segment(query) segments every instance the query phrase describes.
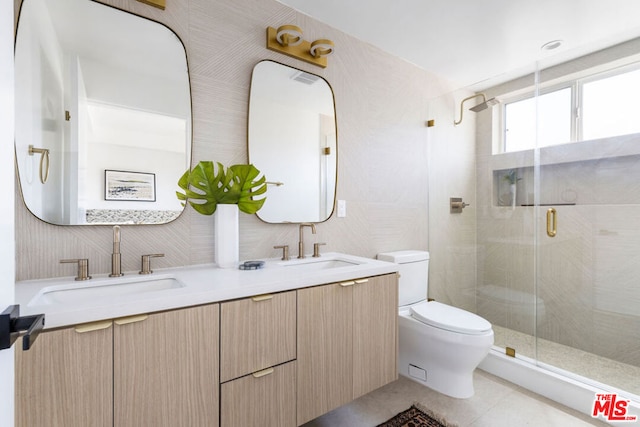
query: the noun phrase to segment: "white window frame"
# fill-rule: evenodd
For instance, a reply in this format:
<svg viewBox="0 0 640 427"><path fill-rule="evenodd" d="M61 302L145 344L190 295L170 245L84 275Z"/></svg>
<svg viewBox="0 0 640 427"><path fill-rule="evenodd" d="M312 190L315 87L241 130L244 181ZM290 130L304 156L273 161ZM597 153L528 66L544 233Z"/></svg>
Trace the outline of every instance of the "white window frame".
<svg viewBox="0 0 640 427"><path fill-rule="evenodd" d="M506 105L567 88L571 88L571 119L570 140L566 144L579 142L583 142L583 130L581 113L583 98L583 88L584 84L613 77L618 75L640 70L640 63L634 63L634 64L622 66L595 73L574 78L542 88L536 93L535 88L517 95L511 96L501 97L502 101L499 107L499 125L500 133L499 135L498 150L492 154L514 153L519 151L506 151ZM561 144L550 145L556 146Z"/></svg>

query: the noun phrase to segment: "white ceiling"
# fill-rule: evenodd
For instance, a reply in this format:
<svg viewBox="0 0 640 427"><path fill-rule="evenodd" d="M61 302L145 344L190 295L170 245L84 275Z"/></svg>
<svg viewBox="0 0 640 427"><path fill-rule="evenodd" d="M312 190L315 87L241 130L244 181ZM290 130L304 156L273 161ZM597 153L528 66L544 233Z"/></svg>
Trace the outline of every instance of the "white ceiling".
<svg viewBox="0 0 640 427"><path fill-rule="evenodd" d="M640 36L640 0L365 0L278 0L284 4L357 38L452 81L459 87L473 87L479 89L531 72L538 60L544 66L556 64L614 44ZM553 51L544 51L540 49L544 43L558 39L563 40L563 46Z"/></svg>

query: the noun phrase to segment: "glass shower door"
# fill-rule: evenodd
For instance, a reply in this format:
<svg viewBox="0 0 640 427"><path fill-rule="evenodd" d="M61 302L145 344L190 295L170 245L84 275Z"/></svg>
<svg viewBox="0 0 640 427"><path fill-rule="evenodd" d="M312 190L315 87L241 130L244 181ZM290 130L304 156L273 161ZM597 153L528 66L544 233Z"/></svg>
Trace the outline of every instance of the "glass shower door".
<svg viewBox="0 0 640 427"><path fill-rule="evenodd" d="M537 144L534 169L536 236L535 266L536 312L536 358L541 367L566 371L582 381L603 384L625 392L637 401L640 394L640 125L638 107L630 104L630 92L640 90L640 65L631 63L620 68L618 60L614 68L602 63L598 69L584 69L569 78L570 104L565 114L569 119L569 140L563 143L552 142L554 123L543 120L547 107L537 99ZM545 74L553 74L553 69L539 71L539 99L550 86L545 84Z"/></svg>

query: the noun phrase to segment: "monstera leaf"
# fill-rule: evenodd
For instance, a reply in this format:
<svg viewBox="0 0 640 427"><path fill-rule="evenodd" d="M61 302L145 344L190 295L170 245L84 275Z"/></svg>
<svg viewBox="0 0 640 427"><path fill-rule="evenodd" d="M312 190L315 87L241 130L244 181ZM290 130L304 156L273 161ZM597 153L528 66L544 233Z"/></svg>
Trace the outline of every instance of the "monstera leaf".
<svg viewBox="0 0 640 427"><path fill-rule="evenodd" d="M198 213L205 215L212 215L216 210L218 204L237 204L241 211L250 214L256 213L263 205L267 197L258 200L253 197L265 194L267 188L264 175L258 179L260 171L252 165L234 165L226 169L221 163L217 162L215 167L212 161L201 161L191 170L187 170L179 180L178 185L184 192L177 191L176 194L179 200L189 203Z"/></svg>
<svg viewBox="0 0 640 427"><path fill-rule="evenodd" d="M266 178L263 176L258 179L260 171L252 165L234 165L229 168L234 175L233 180L239 186L240 194L237 203L241 211L250 214L255 214L264 204L266 197L259 199L254 198L267 192Z"/></svg>

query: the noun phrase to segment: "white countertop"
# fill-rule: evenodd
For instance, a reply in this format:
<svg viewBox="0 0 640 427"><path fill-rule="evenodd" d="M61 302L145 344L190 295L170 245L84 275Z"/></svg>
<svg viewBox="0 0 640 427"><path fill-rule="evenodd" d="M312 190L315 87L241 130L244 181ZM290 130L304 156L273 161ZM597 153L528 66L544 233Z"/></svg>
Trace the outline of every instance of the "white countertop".
<svg viewBox="0 0 640 427"><path fill-rule="evenodd" d="M49 329L83 323L229 300L257 295L284 291L342 281L397 272L398 264L338 253L326 253L318 258L308 257L302 260L282 261L278 259L267 259L264 268L258 270L218 269L214 264L163 269L155 269L151 275L139 275L137 271L129 272L118 278L109 278L107 274L92 275L92 279L85 281L76 281L71 277L16 282L16 303L20 305L21 315L45 314L45 329ZM100 296L84 300L80 303L37 302L39 296L51 290L70 289L78 286L95 288L118 284L125 290L127 281L157 279L174 278L184 287L134 293L124 292L120 295ZM321 264L312 264L317 262L329 264L333 260L343 261L344 265L337 267L316 268Z"/></svg>

